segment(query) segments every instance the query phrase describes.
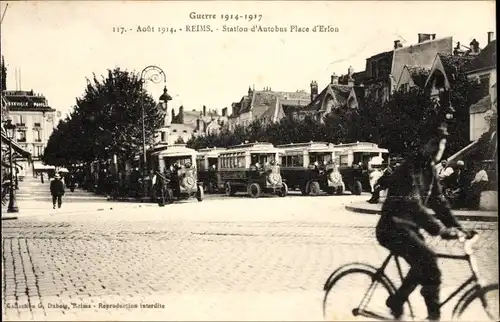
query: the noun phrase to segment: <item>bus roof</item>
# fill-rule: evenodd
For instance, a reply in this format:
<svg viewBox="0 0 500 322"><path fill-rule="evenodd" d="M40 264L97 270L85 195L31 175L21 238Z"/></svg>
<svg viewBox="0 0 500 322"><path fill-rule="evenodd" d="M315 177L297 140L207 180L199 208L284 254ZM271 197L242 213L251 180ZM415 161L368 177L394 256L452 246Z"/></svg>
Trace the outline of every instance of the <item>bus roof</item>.
<svg viewBox="0 0 500 322"><path fill-rule="evenodd" d="M197 151L198 153L198 157L202 157L200 158L207 157L218 157L221 152L226 151L226 148L218 147L214 147L212 148L204 148Z"/></svg>
<svg viewBox="0 0 500 322"><path fill-rule="evenodd" d="M276 148L273 144L266 142L256 142L252 143L246 143L229 147L224 151L219 154L231 154L233 153L249 151L255 153L270 153L283 152L283 150L281 149Z"/></svg>
<svg viewBox="0 0 500 322"><path fill-rule="evenodd" d="M342 149L335 147L332 143L324 142L318 142L310 141L312 142L302 143L294 143L281 145L277 146L277 147L287 151L307 150L311 152L332 152L339 151Z"/></svg>
<svg viewBox="0 0 500 322"><path fill-rule="evenodd" d="M188 156L197 155L197 151L193 149L189 148L188 148L183 144L174 144L172 145L165 145L158 147L151 152L152 155L165 156L167 157L172 156L172 157L179 156Z"/></svg>
<svg viewBox="0 0 500 322"><path fill-rule="evenodd" d="M356 143L338 144L334 146L337 148L343 149L341 150L351 149L355 152L376 152L389 153L388 149L383 148L379 148L377 144L376 143L366 142L354 142Z"/></svg>

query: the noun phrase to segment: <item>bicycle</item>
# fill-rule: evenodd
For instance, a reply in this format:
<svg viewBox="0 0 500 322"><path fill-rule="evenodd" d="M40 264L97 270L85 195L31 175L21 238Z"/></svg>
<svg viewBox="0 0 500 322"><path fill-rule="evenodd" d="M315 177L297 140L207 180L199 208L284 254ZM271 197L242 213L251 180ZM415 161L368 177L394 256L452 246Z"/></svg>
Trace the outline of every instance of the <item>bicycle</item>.
<svg viewBox="0 0 500 322"><path fill-rule="evenodd" d="M365 317L370 319L387 320L394 320L387 307L385 307L385 301L389 295L393 295L397 289L394 284L384 272L391 259L394 258L399 276L402 282L404 276L402 271L399 257L391 253L383 262L381 267L377 269L373 266L362 263L352 263L341 266L330 275L324 285L325 296L323 302L323 314L326 319L327 312L327 302L332 294L332 291L341 279L345 279L356 274L366 275L371 281L370 285L361 300L358 306L345 315L340 315L338 310L342 308L342 298L345 298L346 292L342 292L340 298L335 298L336 308L331 311L341 319L348 319L354 317ZM498 284L492 284L484 285L480 277L476 260L472 246L479 240L479 236L477 232L473 232L469 238L462 236L458 239L463 245L465 255L456 255L437 253L438 258L442 258L467 261L472 272L472 276L463 283L440 304L441 308L461 292L464 291L462 295L458 300L452 312L452 319L456 320L462 317L464 313L471 305L475 300L479 299L488 319L495 321L499 321L498 304ZM382 286L386 294L381 296L385 310L385 314L372 310L368 306L378 284ZM405 315L409 313L410 317L404 317L403 320L415 320L416 318L411 304L408 299L405 305ZM497 294L491 298L491 303L487 302L489 296L493 295ZM473 320L479 320L474 313ZM350 283L351 290L355 284Z"/></svg>

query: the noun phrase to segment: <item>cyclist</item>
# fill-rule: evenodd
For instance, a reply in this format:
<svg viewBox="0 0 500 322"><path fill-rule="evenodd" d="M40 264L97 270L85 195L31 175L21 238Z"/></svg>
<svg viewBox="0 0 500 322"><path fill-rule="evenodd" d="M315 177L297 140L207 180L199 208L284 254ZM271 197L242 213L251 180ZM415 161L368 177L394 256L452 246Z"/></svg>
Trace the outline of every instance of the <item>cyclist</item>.
<svg viewBox="0 0 500 322"><path fill-rule="evenodd" d="M441 190L434 165L440 161L446 144L447 128L443 123L420 151L416 152L412 157L408 158L389 176L383 176L379 183L382 189L388 189L387 197L382 207L382 214L376 228L376 236L380 244L396 255L404 258L411 267L400 288L385 301L395 319L401 318L403 311L403 306L409 296L415 289L418 284L422 285L421 294L424 298L428 312L428 320L440 320L440 305L439 296L441 280L441 273L438 267L436 255L425 243L424 237L420 234L419 229L423 229L435 237L439 235L444 239L457 238L461 227L452 214L448 203ZM431 208L435 213L439 221L430 213L426 207Z"/></svg>

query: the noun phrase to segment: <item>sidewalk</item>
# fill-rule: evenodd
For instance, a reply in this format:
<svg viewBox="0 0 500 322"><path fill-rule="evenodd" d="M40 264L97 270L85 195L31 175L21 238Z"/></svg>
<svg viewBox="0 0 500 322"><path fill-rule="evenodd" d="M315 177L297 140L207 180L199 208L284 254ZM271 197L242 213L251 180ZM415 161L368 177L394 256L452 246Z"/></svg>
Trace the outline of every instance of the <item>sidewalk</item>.
<svg viewBox="0 0 500 322"><path fill-rule="evenodd" d="M104 201L96 202L72 202L66 203L63 198L63 203L61 208L53 209L52 202L50 201L19 201L18 203L19 212L10 214L2 214L2 220L27 219L42 216L49 216L74 215L92 213L103 211L103 212L116 211L122 211L125 209L138 209L144 207L149 207L158 206L154 204L135 203L133 204L127 203L123 204Z"/></svg>
<svg viewBox="0 0 500 322"><path fill-rule="evenodd" d="M63 204L61 209L53 209L52 198L50 192L50 182L47 178L43 184L39 178L34 178L31 174L27 174L24 180L19 182L19 188L16 192L16 200L19 212L15 213L7 213L6 208L3 206L1 220L10 220L21 219L40 216L70 215L90 213L101 211L114 211L112 210L139 208L145 206L152 206L157 204L147 204L137 201L133 204L128 203L120 205L120 204L107 201L106 197L102 196L98 196L91 192L80 189L76 189L72 193L68 188L63 198Z"/></svg>
<svg viewBox="0 0 500 322"><path fill-rule="evenodd" d="M498 212L492 211L468 210L454 210L453 213L457 219L465 221L477 221L494 222L498 222ZM365 201L348 204L345 208L350 211L362 214L366 214L377 215L381 213L382 201L377 204L371 204Z"/></svg>

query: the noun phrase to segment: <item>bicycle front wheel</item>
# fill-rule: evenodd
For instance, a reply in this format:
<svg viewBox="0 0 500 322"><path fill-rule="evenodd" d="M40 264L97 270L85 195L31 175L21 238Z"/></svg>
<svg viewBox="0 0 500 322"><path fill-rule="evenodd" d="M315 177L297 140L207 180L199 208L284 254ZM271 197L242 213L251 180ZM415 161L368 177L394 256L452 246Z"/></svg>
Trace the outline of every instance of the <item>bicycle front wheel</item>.
<svg viewBox="0 0 500 322"><path fill-rule="evenodd" d="M500 316L499 311L499 284L490 284L490 285L480 288L469 296L465 298L458 311L454 319L454 320L469 321L499 321Z"/></svg>
<svg viewBox="0 0 500 322"><path fill-rule="evenodd" d="M368 267L355 267L333 274L325 286L325 294L323 304L323 311L325 320L329 321L344 320L372 320L376 319L385 320L392 320L393 318L385 304L386 299L394 292L394 288L385 275L375 275L376 269L372 270Z"/></svg>

